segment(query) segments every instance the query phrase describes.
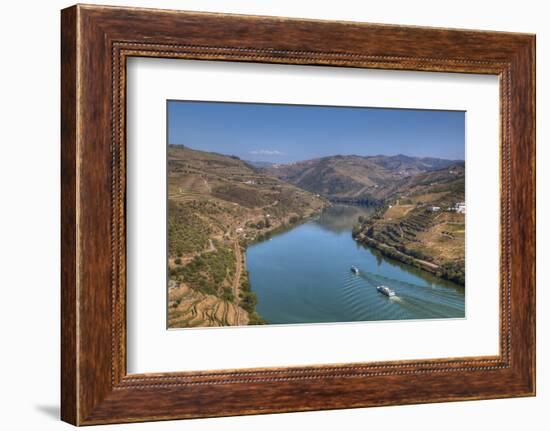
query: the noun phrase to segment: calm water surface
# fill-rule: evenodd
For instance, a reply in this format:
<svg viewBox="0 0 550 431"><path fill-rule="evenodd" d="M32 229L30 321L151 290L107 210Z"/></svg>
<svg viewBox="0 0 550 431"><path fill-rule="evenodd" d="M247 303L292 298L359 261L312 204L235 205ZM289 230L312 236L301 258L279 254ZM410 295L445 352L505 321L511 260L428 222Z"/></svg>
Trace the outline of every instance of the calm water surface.
<svg viewBox="0 0 550 431"><path fill-rule="evenodd" d="M377 251L357 243L352 239L351 230L359 215L368 216L372 211L366 208L338 205L326 210L316 219L274 236L269 240L252 245L247 250L246 255L251 287L258 297L257 312L271 324L311 323L409 319L448 318L460 318L465 316L465 296L463 287L440 279L426 272L382 256ZM391 299L376 291L377 285L386 285L393 289L397 296ZM350 270L351 265L357 265L361 274L353 274Z"/></svg>

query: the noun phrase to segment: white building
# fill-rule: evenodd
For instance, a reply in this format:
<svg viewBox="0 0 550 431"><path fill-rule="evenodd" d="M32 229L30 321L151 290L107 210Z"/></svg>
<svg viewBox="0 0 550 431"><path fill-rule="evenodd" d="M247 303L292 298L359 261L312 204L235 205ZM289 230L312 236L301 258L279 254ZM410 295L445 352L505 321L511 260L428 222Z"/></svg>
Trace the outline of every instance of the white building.
<svg viewBox="0 0 550 431"><path fill-rule="evenodd" d="M466 206L465 202L457 202L454 207L455 212L462 214L465 214L466 212Z"/></svg>

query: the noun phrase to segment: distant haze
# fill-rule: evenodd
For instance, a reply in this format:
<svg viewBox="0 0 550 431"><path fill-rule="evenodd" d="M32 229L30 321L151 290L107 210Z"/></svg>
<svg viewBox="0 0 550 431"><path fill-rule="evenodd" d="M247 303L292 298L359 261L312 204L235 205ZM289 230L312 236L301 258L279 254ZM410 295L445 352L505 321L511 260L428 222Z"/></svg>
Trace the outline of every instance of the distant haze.
<svg viewBox="0 0 550 431"><path fill-rule="evenodd" d="M254 162L289 163L339 154L344 155L403 155L421 157L432 157L464 161L465 143L465 112L459 111L338 107L241 103L168 101L168 143L187 146L194 149L232 155Z"/></svg>

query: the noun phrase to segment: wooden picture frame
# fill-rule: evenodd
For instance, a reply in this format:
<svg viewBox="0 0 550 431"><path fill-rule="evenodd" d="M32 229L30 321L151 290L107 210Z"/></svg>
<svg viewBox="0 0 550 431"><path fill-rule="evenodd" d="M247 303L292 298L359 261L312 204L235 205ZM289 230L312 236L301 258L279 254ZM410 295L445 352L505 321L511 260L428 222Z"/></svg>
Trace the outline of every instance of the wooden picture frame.
<svg viewBox="0 0 550 431"><path fill-rule="evenodd" d="M535 35L523 34L232 15L79 5L62 10L61 44L62 54L62 135L62 235L61 416L64 421L78 425L283 412L527 396L535 395ZM500 76L501 168L500 355L492 357L474 357L258 369L128 375L126 371L125 272L125 83L125 60L131 56L335 66L380 69L494 74Z"/></svg>

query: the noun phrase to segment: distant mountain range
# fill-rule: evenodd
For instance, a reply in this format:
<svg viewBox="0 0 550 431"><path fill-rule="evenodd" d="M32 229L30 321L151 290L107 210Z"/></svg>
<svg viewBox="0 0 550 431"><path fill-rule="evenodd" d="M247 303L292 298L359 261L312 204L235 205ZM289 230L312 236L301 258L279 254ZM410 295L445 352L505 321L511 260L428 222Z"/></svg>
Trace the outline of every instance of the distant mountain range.
<svg viewBox="0 0 550 431"><path fill-rule="evenodd" d="M256 168L262 169L263 168L268 168L272 167L276 165L276 163L265 161L253 161L245 160L244 162Z"/></svg>
<svg viewBox="0 0 550 431"><path fill-rule="evenodd" d="M303 189L320 195L332 200L384 200L405 187L411 187L417 183L423 181L428 183L452 181L464 173L464 161L424 157L413 157L402 155L388 156L376 155L378 156L337 155L282 165L280 164L260 167L263 171L280 179ZM422 176L430 173L435 173L427 177Z"/></svg>

